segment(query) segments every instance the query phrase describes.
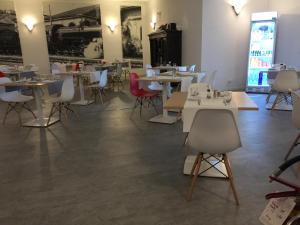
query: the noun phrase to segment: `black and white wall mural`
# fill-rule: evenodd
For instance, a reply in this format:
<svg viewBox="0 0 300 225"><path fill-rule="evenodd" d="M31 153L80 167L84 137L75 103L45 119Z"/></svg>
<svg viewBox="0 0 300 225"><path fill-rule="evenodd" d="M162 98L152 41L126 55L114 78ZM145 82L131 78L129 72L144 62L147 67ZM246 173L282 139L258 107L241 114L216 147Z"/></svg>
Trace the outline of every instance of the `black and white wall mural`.
<svg viewBox="0 0 300 225"><path fill-rule="evenodd" d="M75 57L73 58L94 59L103 59L104 55L103 49L102 26L101 20L100 5L78 3L48 2L43 2L44 12L44 19L45 23L49 54L51 60Z"/></svg>
<svg viewBox="0 0 300 225"><path fill-rule="evenodd" d="M121 14L122 34L122 38L123 58L126 60L131 60L132 67L137 68L143 68L143 62L142 31L142 21L141 6L121 6Z"/></svg>
<svg viewBox="0 0 300 225"><path fill-rule="evenodd" d="M17 24L16 14L14 9L14 5L12 1L0 1L0 62L20 62L22 61L22 57L19 35Z"/></svg>

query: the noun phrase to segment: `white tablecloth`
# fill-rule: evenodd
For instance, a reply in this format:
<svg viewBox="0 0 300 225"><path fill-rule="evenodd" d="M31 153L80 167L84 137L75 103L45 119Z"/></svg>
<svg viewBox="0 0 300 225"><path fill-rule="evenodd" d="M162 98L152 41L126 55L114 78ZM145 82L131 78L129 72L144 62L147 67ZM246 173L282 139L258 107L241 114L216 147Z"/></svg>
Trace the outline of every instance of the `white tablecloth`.
<svg viewBox="0 0 300 225"><path fill-rule="evenodd" d="M238 108L236 103L232 100L229 104L225 105L223 102L223 98L219 98L213 99L215 98L210 99L202 98L201 101L200 105L199 105L197 100L187 100L184 106L184 108L182 112L183 128L183 132L189 132L191 128L193 121L197 111L200 109L230 109L233 113L235 117L236 118L237 118Z"/></svg>

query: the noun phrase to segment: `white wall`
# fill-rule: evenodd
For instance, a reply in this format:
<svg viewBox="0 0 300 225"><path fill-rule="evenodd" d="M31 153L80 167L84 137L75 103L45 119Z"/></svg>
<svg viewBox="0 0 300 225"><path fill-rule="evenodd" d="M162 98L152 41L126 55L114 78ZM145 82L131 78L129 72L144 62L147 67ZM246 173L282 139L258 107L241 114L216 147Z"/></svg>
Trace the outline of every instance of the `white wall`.
<svg viewBox="0 0 300 225"><path fill-rule="evenodd" d="M278 24L277 40L276 55L275 59L277 63L284 63L290 66L294 66L295 67L300 68L300 25L299 27L300 21L300 0L270 0L270 10L278 11L279 15Z"/></svg>
<svg viewBox="0 0 300 225"><path fill-rule="evenodd" d="M267 1L263 0L251 0L245 7L239 16L236 16L231 7L225 0L203 0L203 11L202 44L202 69L210 73L217 69L216 83L215 84L216 88L223 89L229 88L232 89L243 89L245 86L247 73L248 57L250 26L250 18L252 12L267 10Z"/></svg>
<svg viewBox="0 0 300 225"><path fill-rule="evenodd" d="M23 59L25 65L31 64L35 64L39 66L40 72L45 73L49 73L49 64L48 51L46 43L46 37L44 24L44 20L42 10L42 4L40 0L15 0L14 3L17 16L19 32L20 39ZM33 31L29 32L22 22L24 17L31 16L36 19L37 23Z"/></svg>
<svg viewBox="0 0 300 225"><path fill-rule="evenodd" d="M201 54L202 12L202 0L149 0L149 23L151 22L152 16L157 14L157 12L161 12L161 20L156 22L158 22L157 26L162 24L174 22L177 23L177 27L183 31L182 35L182 65L188 65L195 64L199 67L201 63ZM150 26L149 32L152 32Z"/></svg>

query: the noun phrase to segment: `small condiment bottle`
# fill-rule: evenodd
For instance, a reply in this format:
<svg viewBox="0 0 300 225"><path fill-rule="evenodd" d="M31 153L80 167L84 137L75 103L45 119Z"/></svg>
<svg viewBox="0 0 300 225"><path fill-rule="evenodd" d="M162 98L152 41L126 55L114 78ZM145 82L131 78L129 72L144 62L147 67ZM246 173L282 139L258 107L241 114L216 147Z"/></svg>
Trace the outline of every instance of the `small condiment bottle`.
<svg viewBox="0 0 300 225"><path fill-rule="evenodd" d="M207 98L210 99L211 97L211 90L209 89L207 89Z"/></svg>

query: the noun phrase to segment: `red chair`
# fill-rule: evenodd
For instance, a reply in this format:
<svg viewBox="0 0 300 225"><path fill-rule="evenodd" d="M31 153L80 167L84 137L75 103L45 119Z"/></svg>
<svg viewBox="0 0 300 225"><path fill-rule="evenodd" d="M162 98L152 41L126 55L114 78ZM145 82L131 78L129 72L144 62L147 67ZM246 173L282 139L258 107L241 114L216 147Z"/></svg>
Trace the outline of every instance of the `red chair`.
<svg viewBox="0 0 300 225"><path fill-rule="evenodd" d="M6 77L6 75L2 72L0 70L0 79L2 77Z"/></svg>
<svg viewBox="0 0 300 225"><path fill-rule="evenodd" d="M150 106L150 103L158 114L158 112L153 101L153 98L158 96L158 93L146 91L146 90L139 88L139 82L138 80L139 76L135 73L130 73L130 91L132 95L136 97L136 101L134 107L132 111L132 115L133 114L135 110L139 105L140 111L140 118L142 114L142 110L145 100Z"/></svg>

